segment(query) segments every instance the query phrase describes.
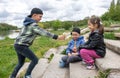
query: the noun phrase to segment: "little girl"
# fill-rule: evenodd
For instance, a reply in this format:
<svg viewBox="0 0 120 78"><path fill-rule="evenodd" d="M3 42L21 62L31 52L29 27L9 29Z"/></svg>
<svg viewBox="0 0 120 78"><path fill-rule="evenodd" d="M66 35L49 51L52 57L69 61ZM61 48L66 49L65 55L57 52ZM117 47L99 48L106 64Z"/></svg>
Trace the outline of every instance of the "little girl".
<svg viewBox="0 0 120 78"><path fill-rule="evenodd" d="M72 33L71 31L72 39L71 41L70 41L66 50L66 53L67 55L63 57L62 58L60 62L60 67L69 67L69 63L80 61L82 61L81 56L80 58L78 47L82 44L84 43L84 37L82 36L80 36L80 29L78 28L73 28Z"/></svg>
<svg viewBox="0 0 120 78"><path fill-rule="evenodd" d="M94 66L95 58L101 58L105 56L106 52L106 47L104 41L104 35L103 37L104 30L102 25L101 24L100 18L95 16L92 16L88 21L88 26L91 31L91 33L90 33L88 41L83 45L81 45L79 46L80 52L80 54L82 58L87 65L87 69L95 69L95 64Z"/></svg>

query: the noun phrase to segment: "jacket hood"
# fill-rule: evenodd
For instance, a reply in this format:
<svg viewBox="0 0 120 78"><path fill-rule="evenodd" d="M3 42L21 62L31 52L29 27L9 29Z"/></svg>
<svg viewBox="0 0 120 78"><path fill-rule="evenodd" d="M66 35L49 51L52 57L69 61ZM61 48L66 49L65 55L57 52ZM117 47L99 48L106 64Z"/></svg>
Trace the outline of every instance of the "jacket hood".
<svg viewBox="0 0 120 78"><path fill-rule="evenodd" d="M80 36L77 40L77 41L85 39L84 38L84 36ZM73 38L72 41L74 41Z"/></svg>
<svg viewBox="0 0 120 78"><path fill-rule="evenodd" d="M23 20L23 25L26 26L27 26L33 23L36 23L36 21L29 17L26 17L24 21Z"/></svg>

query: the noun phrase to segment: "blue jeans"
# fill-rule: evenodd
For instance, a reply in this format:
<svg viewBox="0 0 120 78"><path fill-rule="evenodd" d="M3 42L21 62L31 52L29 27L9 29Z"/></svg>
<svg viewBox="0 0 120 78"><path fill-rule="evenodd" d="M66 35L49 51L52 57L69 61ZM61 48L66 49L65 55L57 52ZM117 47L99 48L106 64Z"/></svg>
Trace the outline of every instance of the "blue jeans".
<svg viewBox="0 0 120 78"><path fill-rule="evenodd" d="M16 77L17 74L20 69L23 65L25 61L25 59L26 57L31 60L31 62L26 72L25 77L27 75L31 75L31 73L33 69L38 62L38 59L34 53L30 50L28 46L15 44L14 47L16 51L18 58L18 63L14 69L14 71L12 73L11 77Z"/></svg>
<svg viewBox="0 0 120 78"><path fill-rule="evenodd" d="M69 63L74 63L75 62L82 61L82 58L79 56L69 56L67 55L62 57L62 61L65 63L65 67L69 67Z"/></svg>

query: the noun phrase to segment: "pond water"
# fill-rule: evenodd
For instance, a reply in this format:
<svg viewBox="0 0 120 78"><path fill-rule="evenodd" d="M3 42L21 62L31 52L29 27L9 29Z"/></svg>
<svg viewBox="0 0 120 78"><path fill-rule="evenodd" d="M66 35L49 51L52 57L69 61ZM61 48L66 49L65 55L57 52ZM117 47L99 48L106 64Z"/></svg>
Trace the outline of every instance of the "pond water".
<svg viewBox="0 0 120 78"><path fill-rule="evenodd" d="M14 39L18 36L19 32L15 30L11 30L9 31L1 31L0 34L0 40L3 40L7 37L11 39Z"/></svg>

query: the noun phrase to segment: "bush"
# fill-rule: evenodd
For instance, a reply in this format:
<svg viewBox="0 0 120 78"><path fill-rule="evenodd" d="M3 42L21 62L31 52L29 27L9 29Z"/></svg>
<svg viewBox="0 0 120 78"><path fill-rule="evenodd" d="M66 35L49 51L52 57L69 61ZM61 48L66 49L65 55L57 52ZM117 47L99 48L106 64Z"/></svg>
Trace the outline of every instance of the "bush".
<svg viewBox="0 0 120 78"><path fill-rule="evenodd" d="M52 22L52 26L55 31L59 29L60 27L61 29L61 22L58 20Z"/></svg>
<svg viewBox="0 0 120 78"><path fill-rule="evenodd" d="M98 76L94 77L97 78L107 78L110 72L109 68L108 70L104 71L99 71Z"/></svg>
<svg viewBox="0 0 120 78"><path fill-rule="evenodd" d="M67 22L67 21L63 23L62 28L66 29L64 30L69 30L72 26L71 22Z"/></svg>
<svg viewBox="0 0 120 78"><path fill-rule="evenodd" d="M107 26L107 27L111 25L111 22L109 21L103 21L102 24L103 22L103 26Z"/></svg>
<svg viewBox="0 0 120 78"><path fill-rule="evenodd" d="M114 32L105 32L104 37L107 39L117 40L116 39L115 35L114 37Z"/></svg>

